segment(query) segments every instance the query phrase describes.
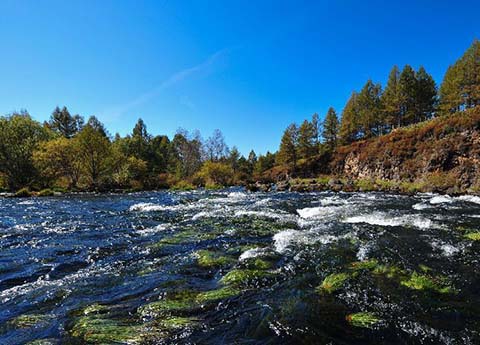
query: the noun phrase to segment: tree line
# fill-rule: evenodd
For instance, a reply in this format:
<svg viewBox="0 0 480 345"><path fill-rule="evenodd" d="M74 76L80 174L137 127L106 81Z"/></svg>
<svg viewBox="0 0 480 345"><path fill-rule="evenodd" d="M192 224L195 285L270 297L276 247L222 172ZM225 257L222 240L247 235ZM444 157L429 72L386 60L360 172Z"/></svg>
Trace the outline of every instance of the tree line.
<svg viewBox="0 0 480 345"><path fill-rule="evenodd" d="M40 190L48 188L59 188L69 190L94 190L178 188L186 189L201 186L211 188L246 183L252 176L258 175L274 166L274 161L271 152L257 157L253 149L247 157L242 156L236 147L229 148L221 131L217 129L208 139L204 140L198 131L190 132L180 128L171 140L167 135L153 135L149 133L143 120L139 118L131 133L123 137L117 134L112 137L102 123L94 115L85 120L81 115L71 115L66 107L56 107L52 113L49 121L42 124L32 118L27 111L16 112L0 118L0 185L5 189L14 191L24 187L34 190Z"/></svg>
<svg viewBox="0 0 480 345"><path fill-rule="evenodd" d="M199 186L214 188L236 184L244 184L270 176L276 171L296 175L318 174L318 165L328 166L338 146L386 134L398 128L411 125L440 116L449 116L480 105L480 42L476 40L459 60L449 67L439 88L429 73L422 66L415 70L407 64L401 71L396 65L391 70L385 88L369 79L359 92L353 92L339 117L334 108L329 108L322 122L317 113L299 125L292 123L285 129L277 152L257 156L253 149L247 157L242 156L236 147L229 148L220 130L216 130L208 139L204 140L198 131L190 132L180 128L172 139L165 135L153 135L149 133L143 119L139 119L131 133L123 137L118 134L112 136L96 116L91 116L87 119L79 115L72 115L66 107L54 109L49 120L42 124L32 118L26 110L0 117L0 189L15 190L25 187L35 190L50 188L59 188L71 190L93 190L179 188L191 188Z"/></svg>
<svg viewBox="0 0 480 345"><path fill-rule="evenodd" d="M294 123L289 125L284 131L276 157L276 164L285 167L294 173L302 169L302 163L309 159L330 156L338 145L347 145L353 142L387 134L395 129L419 123L440 116L447 116L480 105L480 41L476 40L458 61L449 67L439 89L429 73L421 66L416 71L409 65L405 65L401 71L397 65L391 69L385 88L369 79L359 92L353 91L339 118L334 108L330 108L325 116L324 122L320 123L318 115L314 114L311 121L306 120L299 126Z"/></svg>

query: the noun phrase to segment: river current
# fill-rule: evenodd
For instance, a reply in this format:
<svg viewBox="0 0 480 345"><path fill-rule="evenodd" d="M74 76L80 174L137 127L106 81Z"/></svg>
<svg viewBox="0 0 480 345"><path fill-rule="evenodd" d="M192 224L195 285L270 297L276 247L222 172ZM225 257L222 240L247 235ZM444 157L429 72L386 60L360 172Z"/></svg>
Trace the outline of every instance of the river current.
<svg viewBox="0 0 480 345"><path fill-rule="evenodd" d="M83 195L22 199L0 198L0 344L373 344L480 344L480 197L471 196L455 197L427 194L408 196L377 193L251 193L238 188L218 191L164 192L100 195Z"/></svg>

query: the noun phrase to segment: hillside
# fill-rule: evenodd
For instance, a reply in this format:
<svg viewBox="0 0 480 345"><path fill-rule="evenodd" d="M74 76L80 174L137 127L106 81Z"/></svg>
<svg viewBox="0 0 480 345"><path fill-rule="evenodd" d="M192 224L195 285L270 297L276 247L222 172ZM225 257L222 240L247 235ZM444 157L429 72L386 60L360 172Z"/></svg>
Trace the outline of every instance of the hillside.
<svg viewBox="0 0 480 345"><path fill-rule="evenodd" d="M331 172L335 175L348 179L361 179L415 182L420 190L426 191L447 192L456 193L479 190L480 183L480 106L463 112L431 120L409 127L398 129L387 135L369 140L356 142L350 145L338 147L331 163Z"/></svg>

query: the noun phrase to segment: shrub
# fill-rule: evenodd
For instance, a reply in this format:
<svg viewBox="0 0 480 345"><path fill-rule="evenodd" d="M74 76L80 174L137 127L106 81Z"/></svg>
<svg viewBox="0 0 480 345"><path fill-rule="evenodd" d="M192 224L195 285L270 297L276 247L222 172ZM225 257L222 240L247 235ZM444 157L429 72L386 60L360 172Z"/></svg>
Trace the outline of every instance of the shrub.
<svg viewBox="0 0 480 345"><path fill-rule="evenodd" d="M40 197L53 196L55 192L50 189L44 189L40 191L37 195Z"/></svg>
<svg viewBox="0 0 480 345"><path fill-rule="evenodd" d="M28 188L23 188L19 190L13 195L16 197L31 197L32 195L32 194Z"/></svg>

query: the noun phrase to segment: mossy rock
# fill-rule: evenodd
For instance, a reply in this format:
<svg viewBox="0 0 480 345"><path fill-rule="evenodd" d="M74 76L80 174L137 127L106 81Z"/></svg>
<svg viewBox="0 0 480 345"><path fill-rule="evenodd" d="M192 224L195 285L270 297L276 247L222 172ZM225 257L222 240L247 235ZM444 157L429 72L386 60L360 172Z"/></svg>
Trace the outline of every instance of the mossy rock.
<svg viewBox="0 0 480 345"><path fill-rule="evenodd" d="M252 281L256 281L269 278L273 276L273 273L264 270L252 269L234 269L221 278L220 283L227 285L245 285L252 282Z"/></svg>
<svg viewBox="0 0 480 345"><path fill-rule="evenodd" d="M400 281L402 285L410 289L417 290L428 290L443 294L450 293L454 293L455 291L447 282L445 278L441 277L433 278L429 276L415 272L413 272L409 279Z"/></svg>
<svg viewBox="0 0 480 345"><path fill-rule="evenodd" d="M373 269L373 274L378 275L384 276L390 279L400 279L406 276L407 275L406 271L397 266L391 265L379 265Z"/></svg>
<svg viewBox="0 0 480 345"><path fill-rule="evenodd" d="M52 318L51 316L42 314L25 314L16 317L8 322L9 325L16 328L29 328L41 326L47 324Z"/></svg>
<svg viewBox="0 0 480 345"><path fill-rule="evenodd" d="M194 326L198 324L198 320L196 318L186 317L169 317L159 321L158 324L160 327L166 330L172 330L188 328Z"/></svg>
<svg viewBox="0 0 480 345"><path fill-rule="evenodd" d="M473 241L480 241L480 232L470 232L463 236L466 238Z"/></svg>
<svg viewBox="0 0 480 345"><path fill-rule="evenodd" d="M77 319L70 333L73 337L81 339L83 342L91 344L140 344L144 338L144 333L141 325L132 325L120 322L116 320L91 316L84 316L78 319Z"/></svg>
<svg viewBox="0 0 480 345"><path fill-rule="evenodd" d="M39 339L26 343L26 345L53 345L60 344L58 343L60 342L55 339Z"/></svg>
<svg viewBox="0 0 480 345"><path fill-rule="evenodd" d="M368 260L360 261L351 263L350 268L353 270L374 270L378 265L378 260L374 259L370 259Z"/></svg>
<svg viewBox="0 0 480 345"><path fill-rule="evenodd" d="M235 263L237 261L232 258L227 256L222 255L221 253L207 250L198 250L195 254L199 266L206 268L220 267Z"/></svg>
<svg viewBox="0 0 480 345"><path fill-rule="evenodd" d="M23 188L19 190L14 194L14 197L31 197L33 195L31 191L27 188Z"/></svg>
<svg viewBox="0 0 480 345"><path fill-rule="evenodd" d="M347 322L353 326L363 328L373 328L381 322L381 319L376 316L375 314L367 312L358 312L360 313L355 313L347 315L346 318Z"/></svg>
<svg viewBox="0 0 480 345"><path fill-rule="evenodd" d="M319 285L316 289L317 292L323 292L332 293L339 289L343 287L345 283L350 277L349 273L345 273L341 272L343 273L336 273L328 275L323 281L320 286Z"/></svg>
<svg viewBox="0 0 480 345"><path fill-rule="evenodd" d="M198 292L190 290L185 290L181 291L177 291L169 294L167 294L164 299L146 304L138 308L138 313L143 317L157 318L161 316L170 315L175 315L192 311L193 310L198 307L195 299Z"/></svg>
<svg viewBox="0 0 480 345"><path fill-rule="evenodd" d="M240 294L241 291L235 288L231 287L224 287L219 289L218 289L199 293L196 297L196 301L199 303L206 303L213 302L234 297Z"/></svg>

